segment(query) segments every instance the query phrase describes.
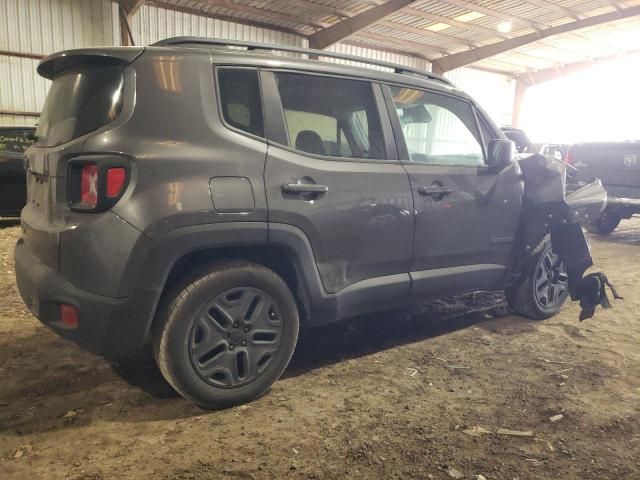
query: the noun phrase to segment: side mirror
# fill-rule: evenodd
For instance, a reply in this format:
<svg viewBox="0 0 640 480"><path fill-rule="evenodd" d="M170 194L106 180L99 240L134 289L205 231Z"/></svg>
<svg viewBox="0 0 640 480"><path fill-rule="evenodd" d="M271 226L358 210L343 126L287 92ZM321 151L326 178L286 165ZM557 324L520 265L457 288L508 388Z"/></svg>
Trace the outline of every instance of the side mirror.
<svg viewBox="0 0 640 480"><path fill-rule="evenodd" d="M515 145L511 140L503 139L493 139L489 141L488 148L488 166L495 168L503 168L511 163L515 154Z"/></svg>

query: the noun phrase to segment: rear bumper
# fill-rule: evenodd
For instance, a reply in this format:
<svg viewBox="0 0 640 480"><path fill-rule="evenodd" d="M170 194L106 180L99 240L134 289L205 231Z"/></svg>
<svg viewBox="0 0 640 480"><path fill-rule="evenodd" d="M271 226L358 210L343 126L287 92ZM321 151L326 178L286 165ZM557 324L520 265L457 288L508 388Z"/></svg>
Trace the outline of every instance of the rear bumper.
<svg viewBox="0 0 640 480"><path fill-rule="evenodd" d="M149 315L152 309L156 295L152 292L138 291L126 299L117 299L98 295L81 290L69 283L59 272L45 264L32 254L21 239L15 247L15 266L17 285L23 300L30 310L41 322L61 336L96 354L111 357L123 357L137 352L145 345L148 335L147 328ZM79 322L77 328L72 330L65 327L59 321L60 304L73 304L79 311Z"/></svg>

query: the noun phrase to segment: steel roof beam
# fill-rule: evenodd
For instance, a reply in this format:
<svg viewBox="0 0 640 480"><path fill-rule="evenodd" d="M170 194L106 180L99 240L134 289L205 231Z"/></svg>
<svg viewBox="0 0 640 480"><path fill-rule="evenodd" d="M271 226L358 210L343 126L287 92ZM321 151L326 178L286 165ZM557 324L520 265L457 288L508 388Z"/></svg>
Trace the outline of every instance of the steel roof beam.
<svg viewBox="0 0 640 480"><path fill-rule="evenodd" d="M435 71L440 73L464 66L493 56L548 37L568 32L617 20L620 18L625 18L640 15L640 5L629 7L622 10L594 16L575 21L554 27L549 28L529 34L502 41L470 50L450 55L434 60Z"/></svg>
<svg viewBox="0 0 640 480"><path fill-rule="evenodd" d="M596 65L612 61L620 58L620 55L612 55L610 56L602 57L589 61L583 61L575 62L563 65L557 65L553 67L532 72L527 72L517 75L517 80L528 87L549 81L558 79ZM635 55L640 54L640 50L634 50L625 53L625 55Z"/></svg>
<svg viewBox="0 0 640 480"><path fill-rule="evenodd" d="M135 14L144 4L146 0L117 0L117 2L123 9L129 17Z"/></svg>
<svg viewBox="0 0 640 480"><path fill-rule="evenodd" d="M312 48L322 49L340 41L369 26L394 12L399 10L414 2L416 0L391 0L383 4L371 8L352 17L347 18L317 32L309 36L309 43Z"/></svg>

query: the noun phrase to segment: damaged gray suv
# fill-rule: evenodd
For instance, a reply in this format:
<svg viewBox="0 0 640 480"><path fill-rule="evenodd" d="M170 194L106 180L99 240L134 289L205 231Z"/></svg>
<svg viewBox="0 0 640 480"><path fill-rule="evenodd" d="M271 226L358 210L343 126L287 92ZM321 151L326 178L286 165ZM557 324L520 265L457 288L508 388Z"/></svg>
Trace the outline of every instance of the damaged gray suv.
<svg viewBox="0 0 640 480"><path fill-rule="evenodd" d="M181 37L147 47L83 49L50 55L39 64L38 73L52 82L33 145L27 152L28 201L22 213L22 236L15 249L16 277L21 296L35 316L56 333L97 354L112 358L129 357L151 342L160 371L179 393L204 407L221 408L253 400L263 394L284 371L295 349L299 328L465 292L506 290L511 310L537 320L555 315L568 297L581 301L588 317L603 297L603 278L582 276L592 260L579 222L605 208L606 196L597 180L566 197L563 165L538 155L517 160L512 145L478 105L443 77L405 67L327 52L252 43ZM303 55L317 55L385 67L381 70L304 59ZM298 56L272 55L271 50L287 51Z"/></svg>

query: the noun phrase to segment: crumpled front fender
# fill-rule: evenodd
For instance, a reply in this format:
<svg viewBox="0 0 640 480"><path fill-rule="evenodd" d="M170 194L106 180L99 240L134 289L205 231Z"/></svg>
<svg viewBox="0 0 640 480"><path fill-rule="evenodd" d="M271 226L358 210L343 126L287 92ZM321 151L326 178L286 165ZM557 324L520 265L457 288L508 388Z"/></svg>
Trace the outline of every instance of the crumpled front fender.
<svg viewBox="0 0 640 480"><path fill-rule="evenodd" d="M586 290L584 272L593 265L590 247L581 224L597 217L607 206L607 194L600 180L596 180L568 194L566 190L566 163L535 154L519 159L525 186L521 228L519 237L520 255L517 264L522 267L536 247L549 234L553 251L561 258L567 271L571 300L580 301L583 311L580 318L592 316L596 305L607 305L604 288L608 281L602 273L600 278L592 274L589 279L590 286ZM593 288L594 278L599 278L597 288ZM591 311L590 315L584 311Z"/></svg>

